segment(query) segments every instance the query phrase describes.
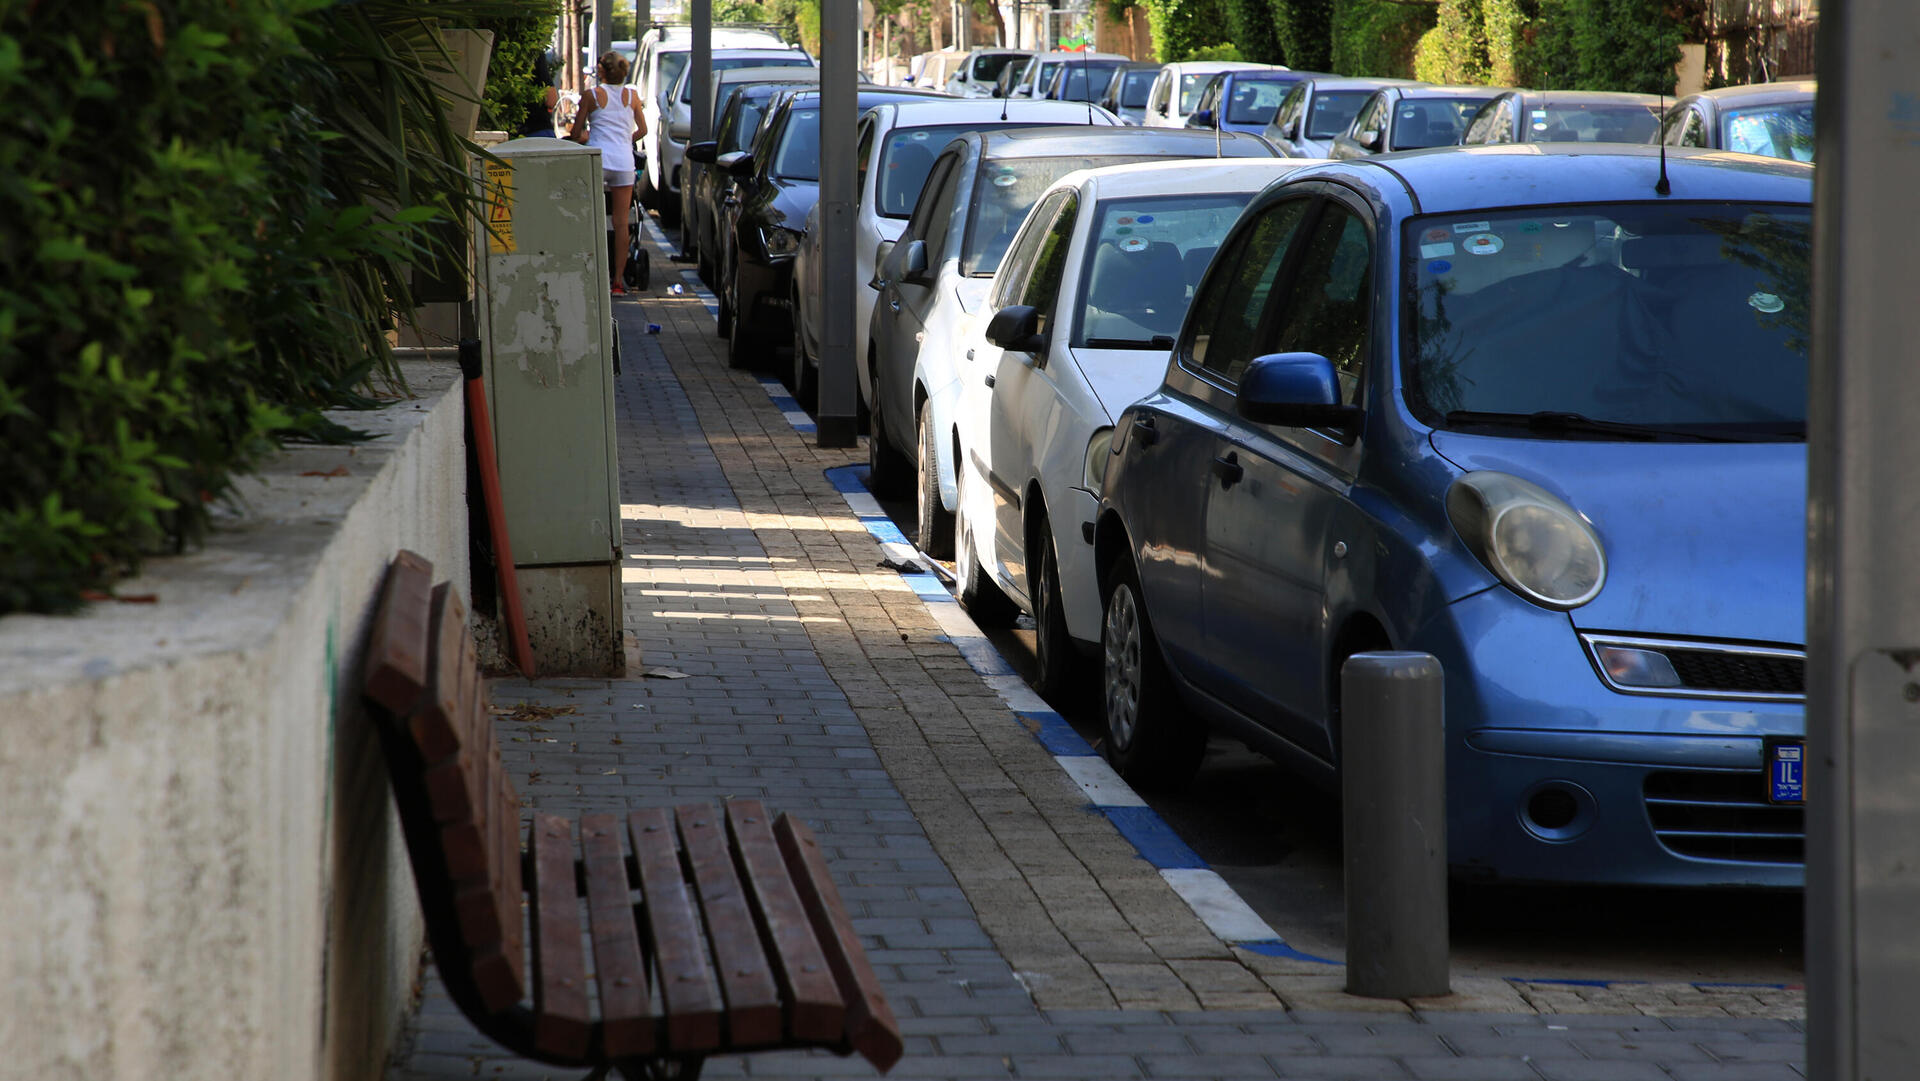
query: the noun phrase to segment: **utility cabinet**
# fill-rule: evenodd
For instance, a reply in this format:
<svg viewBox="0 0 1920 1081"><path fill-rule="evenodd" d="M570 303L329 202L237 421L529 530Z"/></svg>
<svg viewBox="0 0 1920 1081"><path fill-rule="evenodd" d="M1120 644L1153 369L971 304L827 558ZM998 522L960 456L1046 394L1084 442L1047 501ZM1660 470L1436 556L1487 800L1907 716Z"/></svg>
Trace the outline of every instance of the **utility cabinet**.
<svg viewBox="0 0 1920 1081"><path fill-rule="evenodd" d="M539 674L606 674L621 671L623 657L620 573L621 524L614 402L614 342L600 151L566 141L536 137L507 141L492 149L502 162L483 161L489 227L476 242L485 255L476 308L507 530Z"/></svg>

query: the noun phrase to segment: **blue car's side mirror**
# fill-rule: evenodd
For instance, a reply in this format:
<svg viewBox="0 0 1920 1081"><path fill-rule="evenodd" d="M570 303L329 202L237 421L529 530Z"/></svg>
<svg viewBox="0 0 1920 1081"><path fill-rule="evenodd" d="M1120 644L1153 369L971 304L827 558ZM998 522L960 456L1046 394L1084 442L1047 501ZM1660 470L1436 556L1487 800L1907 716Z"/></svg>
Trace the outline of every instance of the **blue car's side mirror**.
<svg viewBox="0 0 1920 1081"><path fill-rule="evenodd" d="M1201 109L1193 113L1190 118L1190 126L1206 128L1211 128L1215 126L1213 122L1214 110L1210 109Z"/></svg>
<svg viewBox="0 0 1920 1081"><path fill-rule="evenodd" d="M1334 428L1349 432L1359 427L1361 409L1342 403L1340 386L1331 360L1319 354L1302 352L1264 355L1253 360L1242 375L1237 394L1237 409L1243 417L1256 423L1291 427Z"/></svg>

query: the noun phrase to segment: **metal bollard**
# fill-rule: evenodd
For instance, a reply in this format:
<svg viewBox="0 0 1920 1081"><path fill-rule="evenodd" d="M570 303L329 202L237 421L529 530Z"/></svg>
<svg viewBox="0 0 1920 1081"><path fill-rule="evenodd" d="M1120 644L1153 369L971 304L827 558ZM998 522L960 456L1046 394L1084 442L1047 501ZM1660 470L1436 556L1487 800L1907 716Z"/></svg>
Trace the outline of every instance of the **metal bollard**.
<svg viewBox="0 0 1920 1081"><path fill-rule="evenodd" d="M1353 655L1342 667L1342 754L1348 994L1390 999L1450 994L1443 676L1438 660L1427 653L1373 652Z"/></svg>

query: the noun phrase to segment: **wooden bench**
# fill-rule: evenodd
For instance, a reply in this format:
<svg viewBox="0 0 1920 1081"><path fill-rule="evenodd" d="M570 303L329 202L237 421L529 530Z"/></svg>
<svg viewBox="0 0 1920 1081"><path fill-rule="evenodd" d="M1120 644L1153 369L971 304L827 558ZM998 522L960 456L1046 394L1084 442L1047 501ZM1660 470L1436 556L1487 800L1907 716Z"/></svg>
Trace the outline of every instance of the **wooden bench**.
<svg viewBox="0 0 1920 1081"><path fill-rule="evenodd" d="M902 1056L901 1035L808 826L787 814L772 816L755 800L566 817L535 811L522 849L519 799L502 763L463 606L446 584L434 586L429 562L404 550L389 566L369 643L363 691L380 729L434 957L450 995L477 1028L516 1054L555 1065L591 1067L594 1078L616 1068L629 1078L695 1078L709 1054L800 1048L860 1054L884 1073Z"/></svg>

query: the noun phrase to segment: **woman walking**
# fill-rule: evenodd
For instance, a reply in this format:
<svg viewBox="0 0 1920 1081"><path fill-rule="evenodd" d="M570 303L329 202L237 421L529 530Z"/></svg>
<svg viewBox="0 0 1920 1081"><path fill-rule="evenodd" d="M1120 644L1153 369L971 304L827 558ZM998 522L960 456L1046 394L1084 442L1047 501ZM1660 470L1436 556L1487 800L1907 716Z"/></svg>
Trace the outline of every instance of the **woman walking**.
<svg viewBox="0 0 1920 1081"><path fill-rule="evenodd" d="M628 254L628 230L636 168L635 144L646 132L644 119L638 111L639 93L625 85L631 64L617 52L609 52L600 57L596 70L597 85L590 93L583 95L568 138L601 149L604 186L610 197L613 247L611 294L625 296L624 275Z"/></svg>

